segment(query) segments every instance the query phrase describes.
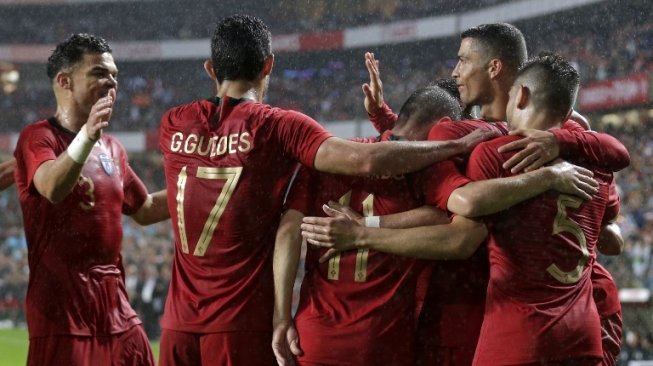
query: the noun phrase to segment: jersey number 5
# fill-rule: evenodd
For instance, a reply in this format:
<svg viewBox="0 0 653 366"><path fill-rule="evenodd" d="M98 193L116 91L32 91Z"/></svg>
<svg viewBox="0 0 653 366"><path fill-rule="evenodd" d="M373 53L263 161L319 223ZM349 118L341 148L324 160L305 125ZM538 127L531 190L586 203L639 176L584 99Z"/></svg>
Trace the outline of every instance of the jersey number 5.
<svg viewBox="0 0 653 366"><path fill-rule="evenodd" d="M213 236L213 234L225 209L227 204L231 197L239 179L243 168L241 167L224 167L220 168L212 167L198 167L196 177L203 179L226 180L217 199L205 222L204 226L193 253L194 256L204 256ZM182 245L182 251L187 254L189 253L188 239L187 239L184 208L185 190L187 179L187 168L185 165L179 173L177 184L177 194L176 198L177 206L177 221L179 233L179 237Z"/></svg>
<svg viewBox="0 0 653 366"><path fill-rule="evenodd" d="M584 267L588 261L589 255L585 234L577 223L567 217L567 207L578 208L582 203L582 199L567 195L560 195L557 202L558 210L553 227L553 235L559 234L565 232L572 234L576 238L579 243L582 255L578 262L577 266L572 270L567 272L559 268L556 264L552 264L547 268L547 272L557 280L565 284L572 284L578 282L581 278Z"/></svg>

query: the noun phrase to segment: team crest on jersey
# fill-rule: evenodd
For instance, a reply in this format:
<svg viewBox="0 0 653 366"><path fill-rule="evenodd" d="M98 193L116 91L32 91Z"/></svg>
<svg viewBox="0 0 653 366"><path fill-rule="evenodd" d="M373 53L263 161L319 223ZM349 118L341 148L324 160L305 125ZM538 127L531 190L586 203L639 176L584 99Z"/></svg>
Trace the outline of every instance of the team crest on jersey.
<svg viewBox="0 0 653 366"><path fill-rule="evenodd" d="M101 153L100 155L99 153L99 158L104 171L105 171L107 175L112 176L114 169L114 164L113 159L110 158L110 157L103 153Z"/></svg>

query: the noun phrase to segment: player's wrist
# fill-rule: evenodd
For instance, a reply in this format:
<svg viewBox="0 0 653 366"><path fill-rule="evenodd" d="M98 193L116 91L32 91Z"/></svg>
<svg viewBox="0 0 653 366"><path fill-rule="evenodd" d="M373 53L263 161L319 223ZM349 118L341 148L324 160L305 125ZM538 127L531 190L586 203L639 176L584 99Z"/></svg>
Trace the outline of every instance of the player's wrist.
<svg viewBox="0 0 653 366"><path fill-rule="evenodd" d="M67 153L72 160L79 164L84 164L88 158L91 152L96 141L92 140L88 134L84 125L77 134L67 149Z"/></svg>
<svg viewBox="0 0 653 366"><path fill-rule="evenodd" d="M369 217L364 217L363 226L370 228L380 228L380 216L367 216Z"/></svg>

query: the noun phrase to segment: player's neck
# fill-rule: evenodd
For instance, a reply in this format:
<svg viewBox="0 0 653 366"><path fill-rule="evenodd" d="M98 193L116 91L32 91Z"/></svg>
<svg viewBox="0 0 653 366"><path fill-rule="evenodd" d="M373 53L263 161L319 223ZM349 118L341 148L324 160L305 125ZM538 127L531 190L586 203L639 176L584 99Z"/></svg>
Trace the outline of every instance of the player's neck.
<svg viewBox="0 0 653 366"><path fill-rule="evenodd" d="M253 82L238 80L234 81L230 80L225 80L217 85L217 96L221 98L227 96L236 99L251 99L261 103L263 99L263 93L256 86Z"/></svg>
<svg viewBox="0 0 653 366"><path fill-rule="evenodd" d="M60 125L66 129L76 133L79 131L86 122L88 115L84 116L79 113L76 113L76 108L71 107L59 104L55 113L55 117Z"/></svg>

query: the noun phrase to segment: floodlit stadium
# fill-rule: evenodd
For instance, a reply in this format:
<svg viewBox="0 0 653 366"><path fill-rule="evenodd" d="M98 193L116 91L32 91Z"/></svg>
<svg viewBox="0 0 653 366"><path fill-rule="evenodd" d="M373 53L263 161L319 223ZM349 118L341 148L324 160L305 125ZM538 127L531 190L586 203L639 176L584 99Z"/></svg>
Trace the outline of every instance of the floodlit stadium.
<svg viewBox="0 0 653 366"><path fill-rule="evenodd" d="M563 56L580 74L580 89L573 109L586 118L593 130L617 138L630 152L630 166L614 174L621 205L616 221L625 243L621 255L596 254L597 261L609 271L618 287L623 316L623 331L617 365L632 366L653 365L653 195L653 2L648 0L412 0L331 0L214 1L118 0L0 0L0 163L12 160L22 130L34 122L52 117L57 109L52 83L46 74L46 62L58 43L79 32L102 36L111 45L119 86L109 125L103 132L116 137L128 152L129 164L151 193L167 188L161 147L160 120L170 108L216 95L215 83L207 74L202 64L211 57L211 38L216 23L233 14L248 14L258 17L270 28L274 63L264 103L309 115L335 136L347 139L380 135L367 117L361 85L371 82L364 54L371 51L379 62L384 101L396 114L412 92L443 78L450 78L457 63L462 31L486 23L510 23L522 31L530 57L549 50ZM142 226L123 214L122 264L125 289L158 358L161 322L173 272L176 228L185 218ZM25 300L29 281L28 248L17 187L15 183L0 193L0 366L27 363L28 339ZM292 302L293 312L298 306L307 249L303 246ZM481 107L471 108L474 117L481 118ZM179 210L175 202L168 209Z"/></svg>

